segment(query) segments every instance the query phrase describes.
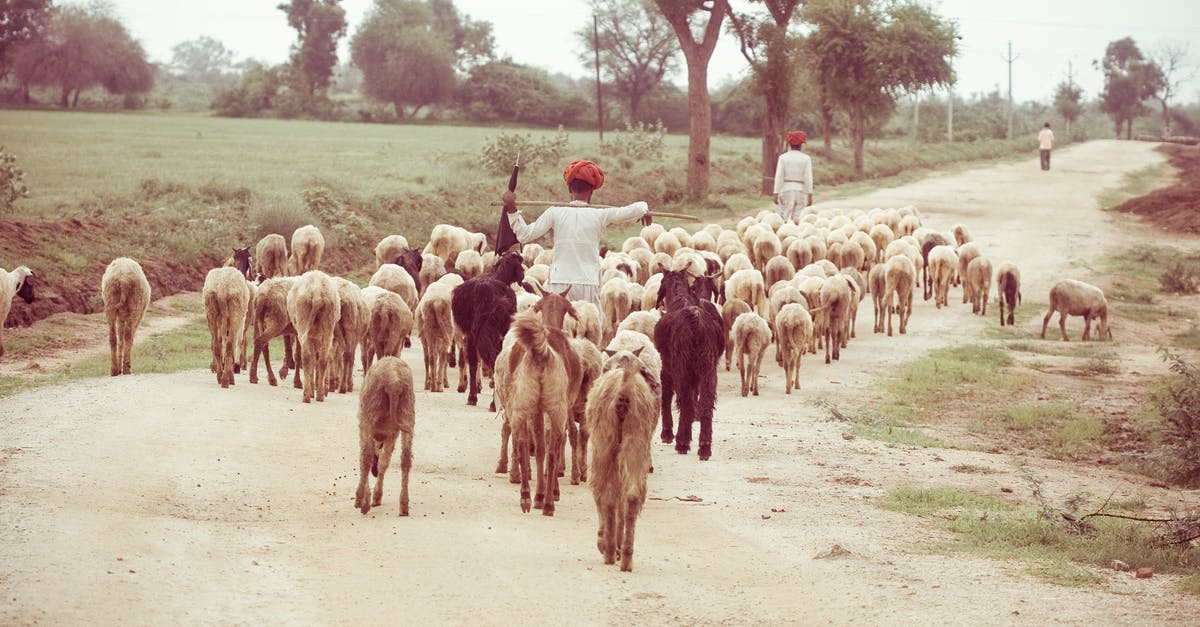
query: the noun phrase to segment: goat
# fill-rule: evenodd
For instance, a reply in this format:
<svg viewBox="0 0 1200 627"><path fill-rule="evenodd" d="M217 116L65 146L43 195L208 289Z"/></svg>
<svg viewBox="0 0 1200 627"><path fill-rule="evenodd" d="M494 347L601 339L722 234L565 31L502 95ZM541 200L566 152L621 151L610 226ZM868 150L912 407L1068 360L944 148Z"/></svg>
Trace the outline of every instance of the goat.
<svg viewBox="0 0 1200 627"><path fill-rule="evenodd" d="M466 335L466 355L469 378L468 405L476 406L481 388L478 380L480 361L491 370L501 349L504 335L516 310L516 299L510 285L521 282L524 277L524 270L521 257L516 253L504 253L490 274L474 277L453 289L451 307L455 324ZM495 410L494 398L491 409Z"/></svg>

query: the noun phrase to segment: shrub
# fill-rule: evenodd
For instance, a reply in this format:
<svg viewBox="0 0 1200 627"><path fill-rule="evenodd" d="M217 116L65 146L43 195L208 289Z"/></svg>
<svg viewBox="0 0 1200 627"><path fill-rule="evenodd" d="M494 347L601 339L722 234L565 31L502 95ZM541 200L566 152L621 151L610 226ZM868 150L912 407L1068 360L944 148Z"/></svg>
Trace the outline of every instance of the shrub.
<svg viewBox="0 0 1200 627"><path fill-rule="evenodd" d="M568 150L569 134L560 126L553 136L535 140L530 133L501 133L494 138L487 139L481 153L485 167L490 171L501 174L510 172L519 151L521 166L555 164L561 160Z"/></svg>
<svg viewBox="0 0 1200 627"><path fill-rule="evenodd" d="M254 226L255 241L269 234L276 233L282 235L286 239L290 239L291 235L297 228L318 222L315 216L299 206L278 204L269 204L255 209L249 217Z"/></svg>
<svg viewBox="0 0 1200 627"><path fill-rule="evenodd" d="M1200 262L1190 261L1175 261L1160 276L1160 281L1163 291L1170 293L1185 294L1194 294L1200 291Z"/></svg>
<svg viewBox="0 0 1200 627"><path fill-rule="evenodd" d="M335 239L346 244L360 245L368 240L368 224L360 215L349 210L347 206L337 199L333 195L328 189L320 188L311 188L303 191L302 196L304 204L308 211L317 217L319 221L331 231Z"/></svg>
<svg viewBox="0 0 1200 627"><path fill-rule="evenodd" d="M24 171L17 166L15 156L5 151L3 146L0 146L0 209L11 212L17 200L28 196L28 189L24 182Z"/></svg>
<svg viewBox="0 0 1200 627"><path fill-rule="evenodd" d="M647 125L640 122L635 126L626 123L624 130L613 135L602 146L602 150L606 155L616 157L620 160L626 159L662 161L664 154L664 139L668 131L659 121L652 125Z"/></svg>
<svg viewBox="0 0 1200 627"><path fill-rule="evenodd" d="M1159 460L1175 482L1191 487L1200 485L1200 374L1195 367L1181 356L1160 348L1164 361L1169 362L1171 371L1176 374L1167 383L1164 390L1155 398L1155 403L1163 421L1161 426L1164 450L1159 453Z"/></svg>

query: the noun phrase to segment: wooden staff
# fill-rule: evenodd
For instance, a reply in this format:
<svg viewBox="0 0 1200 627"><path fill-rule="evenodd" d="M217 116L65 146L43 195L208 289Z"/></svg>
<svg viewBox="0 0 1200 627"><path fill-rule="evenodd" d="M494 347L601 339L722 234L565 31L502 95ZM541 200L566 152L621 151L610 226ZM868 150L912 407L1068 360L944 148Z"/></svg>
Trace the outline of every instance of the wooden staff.
<svg viewBox="0 0 1200 627"><path fill-rule="evenodd" d="M612 208L615 206L596 204L581 204L577 202L564 203L560 201L549 201L531 200L529 201L516 201L515 203L518 207L522 206L537 207L564 206L583 206L593 208ZM703 222L703 219L695 216L684 214L656 211L649 211L647 214L655 218L667 218L684 220L698 222ZM503 202L495 201L490 203L490 206L503 206Z"/></svg>

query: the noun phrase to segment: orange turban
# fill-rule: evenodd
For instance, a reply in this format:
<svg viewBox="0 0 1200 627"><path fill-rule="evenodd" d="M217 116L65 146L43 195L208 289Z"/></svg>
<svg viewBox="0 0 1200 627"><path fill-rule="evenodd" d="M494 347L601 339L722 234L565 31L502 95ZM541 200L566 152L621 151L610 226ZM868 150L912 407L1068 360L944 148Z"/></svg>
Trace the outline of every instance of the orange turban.
<svg viewBox="0 0 1200 627"><path fill-rule="evenodd" d="M807 139L806 133L803 131L792 131L787 133L787 143L790 145L796 145L805 143Z"/></svg>
<svg viewBox="0 0 1200 627"><path fill-rule="evenodd" d="M604 173L595 163L585 160L574 160L567 165L563 175L565 182L569 185L574 180L582 180L591 185L594 189L598 189L603 185L604 179Z"/></svg>

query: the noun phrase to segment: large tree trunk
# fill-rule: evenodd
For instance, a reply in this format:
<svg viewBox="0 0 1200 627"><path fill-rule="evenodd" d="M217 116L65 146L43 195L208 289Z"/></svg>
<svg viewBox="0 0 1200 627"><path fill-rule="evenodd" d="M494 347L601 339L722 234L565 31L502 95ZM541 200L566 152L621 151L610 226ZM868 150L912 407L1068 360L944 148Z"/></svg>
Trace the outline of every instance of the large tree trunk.
<svg viewBox="0 0 1200 627"><path fill-rule="evenodd" d="M1126 120L1126 140L1131 140L1132 136L1132 116Z"/></svg>
<svg viewBox="0 0 1200 627"><path fill-rule="evenodd" d="M60 108L65 109L69 107L70 103L70 97L71 89L64 86L61 92L60 101Z"/></svg>
<svg viewBox="0 0 1200 627"><path fill-rule="evenodd" d="M831 139L832 135L832 125L834 112L832 106L827 102L822 102L820 106L820 110L822 121L822 129L824 148L828 151L832 149Z"/></svg>
<svg viewBox="0 0 1200 627"><path fill-rule="evenodd" d="M77 108L81 89L75 89L74 94L72 99L72 103L71 108Z"/></svg>
<svg viewBox="0 0 1200 627"><path fill-rule="evenodd" d="M1160 99L1161 109L1162 109L1163 131L1164 138L1171 135L1169 109L1166 99Z"/></svg>
<svg viewBox="0 0 1200 627"><path fill-rule="evenodd" d="M777 91L768 90L764 95L766 107L763 119L762 158L762 194L771 196L774 192L774 176L778 157L784 143L785 128L788 113L787 109L786 94L782 99Z"/></svg>
<svg viewBox="0 0 1200 627"><path fill-rule="evenodd" d="M863 173L863 152L865 140L865 114L863 110L863 106L860 101L856 100L851 104L850 118L851 136L854 153L854 164L855 172L860 175Z"/></svg>

